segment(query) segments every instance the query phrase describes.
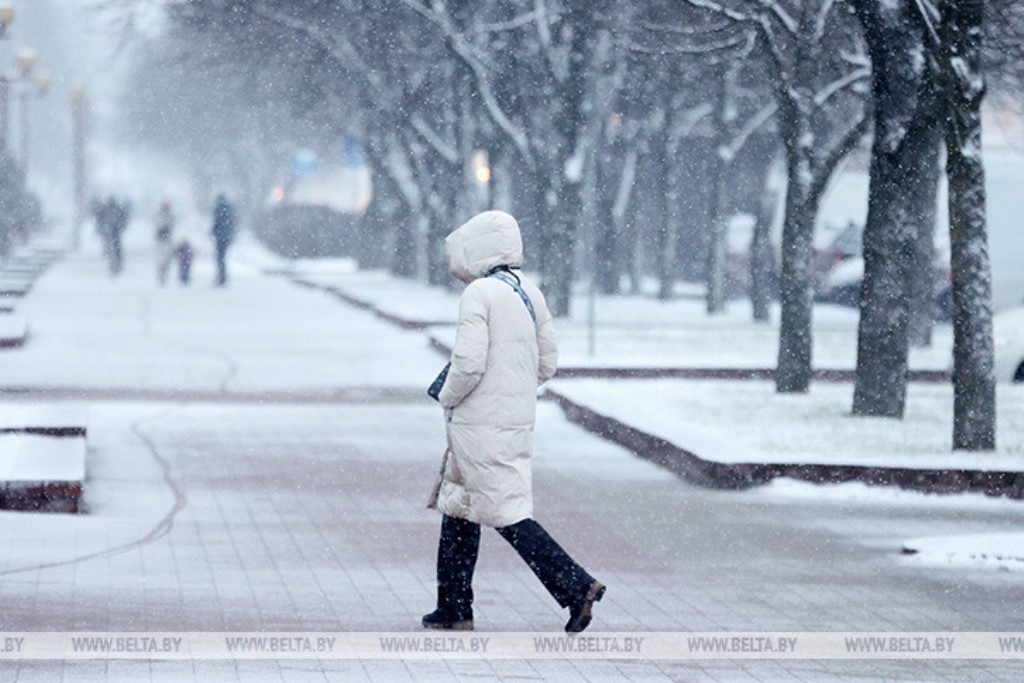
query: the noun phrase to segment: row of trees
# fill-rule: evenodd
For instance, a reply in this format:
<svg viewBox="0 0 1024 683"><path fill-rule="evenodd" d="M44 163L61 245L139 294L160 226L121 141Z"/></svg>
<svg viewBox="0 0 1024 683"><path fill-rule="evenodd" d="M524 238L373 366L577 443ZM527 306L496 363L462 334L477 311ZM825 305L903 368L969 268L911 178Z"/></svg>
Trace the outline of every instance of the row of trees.
<svg viewBox="0 0 1024 683"><path fill-rule="evenodd" d="M951 199L955 307L958 448L992 448L991 320L980 151L982 4L979 0L657 0L626 4L595 0L324 0L304 4L279 0L196 0L168 5L168 30L139 63L131 93L131 118L143 138L174 146L208 177L220 168L255 199L298 142L329 148L342 135L359 140L374 174L374 198L361 228L360 262L438 283L446 281L441 242L451 228L488 204L510 209L520 218L555 314L568 315L574 276L585 269L605 293L654 273L666 299L680 276L705 280L708 313L721 312L727 297L728 218L740 211L758 216L748 260L755 317L767 320L775 253L769 238L774 215L783 214L778 287L782 308L777 388L787 392L806 391L811 379L812 250L815 221L824 191L840 163L874 129L855 413L902 416L907 349L915 321L928 320L932 237L940 141L945 140ZM486 149L492 173L490 187L482 193L469 161ZM991 5L1004 12L1003 32L1020 25L1009 2ZM784 197L772 187L776 159L785 170ZM1007 60L996 66L1009 79L1016 61Z"/></svg>

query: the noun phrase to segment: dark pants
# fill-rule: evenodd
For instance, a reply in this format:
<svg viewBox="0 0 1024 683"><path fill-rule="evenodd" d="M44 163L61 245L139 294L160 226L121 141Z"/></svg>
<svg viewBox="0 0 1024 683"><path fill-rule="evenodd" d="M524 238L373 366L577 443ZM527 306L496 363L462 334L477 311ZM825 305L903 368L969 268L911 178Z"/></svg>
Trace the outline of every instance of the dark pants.
<svg viewBox="0 0 1024 683"><path fill-rule="evenodd" d="M518 553L561 607L566 607L584 597L595 580L568 555L534 519L527 519L512 525L495 529ZM438 608L450 612L458 618L470 618L473 600L472 580L479 549L480 524L443 515L437 562Z"/></svg>
<svg viewBox="0 0 1024 683"><path fill-rule="evenodd" d="M217 271L216 284L219 285L226 285L227 279L226 252L228 248L228 244L219 242L215 243L215 250Z"/></svg>

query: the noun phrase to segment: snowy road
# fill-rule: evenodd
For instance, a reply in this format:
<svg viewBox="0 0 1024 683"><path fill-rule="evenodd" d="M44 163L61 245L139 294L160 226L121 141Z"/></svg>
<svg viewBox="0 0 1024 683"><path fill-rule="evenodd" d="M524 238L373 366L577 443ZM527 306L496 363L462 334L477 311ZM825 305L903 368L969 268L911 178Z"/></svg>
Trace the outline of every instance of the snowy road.
<svg viewBox="0 0 1024 683"><path fill-rule="evenodd" d="M146 263L129 264L128 279L110 283L89 254L69 259L41 281L30 303L34 335L25 349L0 355L0 385L28 389L21 399L89 391L89 475L84 516L1 513L0 587L3 630L232 631L236 630L413 631L433 600L433 566L438 518L422 507L444 437L437 409L419 392L441 362L417 334L401 332L338 302L243 268L231 289L155 290ZM540 406L535 477L537 516L610 590L596 611L593 631L805 631L822 630L1021 631L1019 574L919 568L899 556L901 540L914 536L1019 529L1024 516L1020 505L965 498L956 504L922 497L832 496L784 485L740 494L696 489L567 423L550 403ZM641 680L646 681L1015 680L1020 664L1003 662L791 661L452 661L46 662L0 663L2 681L103 680ZM476 585L479 631L556 631L565 619L515 554L494 534L485 534ZM138 386L153 393L131 397Z"/></svg>

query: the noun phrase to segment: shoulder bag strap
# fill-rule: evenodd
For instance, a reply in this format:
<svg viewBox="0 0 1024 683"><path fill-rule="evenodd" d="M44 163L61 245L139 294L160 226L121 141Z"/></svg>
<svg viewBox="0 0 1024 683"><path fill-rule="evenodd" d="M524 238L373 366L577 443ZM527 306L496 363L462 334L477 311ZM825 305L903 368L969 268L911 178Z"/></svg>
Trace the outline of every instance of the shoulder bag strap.
<svg viewBox="0 0 1024 683"><path fill-rule="evenodd" d="M532 302L527 294L513 275L504 271L491 272L488 276L499 280L511 286L519 296L524 303L535 325L537 322L536 314Z"/></svg>

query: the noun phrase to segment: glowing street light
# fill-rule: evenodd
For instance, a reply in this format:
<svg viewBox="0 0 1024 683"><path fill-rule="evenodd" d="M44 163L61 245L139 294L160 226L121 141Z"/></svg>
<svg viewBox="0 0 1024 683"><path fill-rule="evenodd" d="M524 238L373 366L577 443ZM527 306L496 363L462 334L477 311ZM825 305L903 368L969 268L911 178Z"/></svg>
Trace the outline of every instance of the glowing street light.
<svg viewBox="0 0 1024 683"><path fill-rule="evenodd" d="M0 2L0 38L5 38L7 30L14 20L14 8L10 2Z"/></svg>
<svg viewBox="0 0 1024 683"><path fill-rule="evenodd" d="M31 75L37 63L38 59L35 51L28 48L24 48L17 53L15 60L17 66L22 76L26 78Z"/></svg>
<svg viewBox="0 0 1024 683"><path fill-rule="evenodd" d="M47 94L52 84L52 78L48 71L41 70L36 74L35 81L36 89L39 95L42 96Z"/></svg>
<svg viewBox="0 0 1024 683"><path fill-rule="evenodd" d="M475 178L480 185L485 185L491 181L491 170L489 163L487 150L479 149L473 152L472 161L472 166Z"/></svg>

